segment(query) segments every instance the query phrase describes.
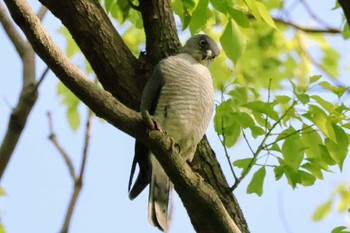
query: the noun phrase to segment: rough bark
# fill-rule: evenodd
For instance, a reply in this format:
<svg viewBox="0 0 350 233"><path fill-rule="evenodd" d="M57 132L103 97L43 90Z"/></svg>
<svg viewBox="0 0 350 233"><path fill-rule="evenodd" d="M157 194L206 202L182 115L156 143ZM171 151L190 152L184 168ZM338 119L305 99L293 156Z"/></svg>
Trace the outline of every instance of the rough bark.
<svg viewBox="0 0 350 233"><path fill-rule="evenodd" d="M342 8L347 20L347 22L349 25L350 27L350 2L347 0L338 0L339 3Z"/></svg>
<svg viewBox="0 0 350 233"><path fill-rule="evenodd" d="M28 7L24 1L5 0L13 17L31 42L36 52L49 66L67 87L72 91L99 116L104 118L113 125L132 136L140 140L153 151L175 185L176 189L184 203L192 222L197 232L240 232L235 226L236 221L243 232L248 232L245 220L232 193L227 191L228 186L218 163L206 140L201 143L198 150L201 156L197 156L194 163L198 171L204 178L206 182L193 172L187 164L176 156L177 152L173 150L172 141L164 134L157 130L150 130L146 128L139 114L124 105L130 106L134 109L138 108L141 87L144 83L141 79L136 77L139 64L131 54L103 11L96 1L66 1L41 0L65 25L71 33L94 69L104 88L124 104L121 103L91 82L74 66L68 60L52 42L37 20L28 13ZM161 20L160 26L166 27L165 23L169 21L172 33L165 36L149 34L153 35L152 39L164 45L159 47L159 51L152 55L157 59L176 51L178 40L173 21ZM165 1L153 1L159 8L152 8L161 11L168 11L157 14L152 11L145 11L152 16L157 15L157 17L169 16L171 9L159 7ZM96 25L103 28L103 33L97 30ZM142 62L152 63L147 59L142 59ZM162 6L170 6L169 0ZM148 50L156 45L149 45ZM147 63L148 68L153 66ZM208 169L200 169L204 166ZM217 188L214 192L213 187ZM151 16L142 16L146 18Z"/></svg>

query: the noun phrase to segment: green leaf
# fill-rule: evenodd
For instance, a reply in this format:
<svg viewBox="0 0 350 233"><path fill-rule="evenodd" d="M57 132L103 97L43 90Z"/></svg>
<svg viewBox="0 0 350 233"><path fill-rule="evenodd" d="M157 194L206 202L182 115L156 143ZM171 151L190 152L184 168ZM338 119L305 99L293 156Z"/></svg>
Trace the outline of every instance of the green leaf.
<svg viewBox="0 0 350 233"><path fill-rule="evenodd" d="M319 107L315 105L309 104L309 109L307 113L303 115L305 117L314 123L321 131L324 135L334 141L336 141L335 136L335 134L331 123L328 119L326 113Z"/></svg>
<svg viewBox="0 0 350 233"><path fill-rule="evenodd" d="M332 203L332 201L331 200L327 201L327 202L323 204L318 207L317 208L313 214L312 219L315 221L319 221L325 218L329 213L331 209Z"/></svg>
<svg viewBox="0 0 350 233"><path fill-rule="evenodd" d="M319 97L321 96L312 95L314 96L309 96L313 99L321 106L329 113L331 113L333 110L334 109L333 104L327 101L323 98Z"/></svg>
<svg viewBox="0 0 350 233"><path fill-rule="evenodd" d="M323 75L314 75L309 78L310 81L308 82L313 83L319 80L322 76Z"/></svg>
<svg viewBox="0 0 350 233"><path fill-rule="evenodd" d="M78 106L80 102L80 101L69 89L64 86L62 82L59 82L57 88L57 95L61 97L62 98L61 103L67 107L66 113L69 124L72 130L75 131L77 130L80 124L80 116L78 110Z"/></svg>
<svg viewBox="0 0 350 233"><path fill-rule="evenodd" d="M278 113L273 109L273 103L268 103L260 101L251 101L253 102L249 102L243 105L243 107L250 109L257 112L262 113L266 115L272 119L276 121L279 119Z"/></svg>
<svg viewBox="0 0 350 233"><path fill-rule="evenodd" d="M226 14L227 10L228 10L228 6L226 1L220 0L210 0L211 5L217 10L225 14Z"/></svg>
<svg viewBox="0 0 350 233"><path fill-rule="evenodd" d="M310 101L310 99L309 95L305 94L296 94L296 96L301 103L305 105L306 104Z"/></svg>
<svg viewBox="0 0 350 233"><path fill-rule="evenodd" d="M115 4L116 0L104 0L104 5L107 13L109 13L113 4Z"/></svg>
<svg viewBox="0 0 350 233"><path fill-rule="evenodd" d="M345 23L342 31L342 35L345 40L347 40L350 36L350 31L349 24L347 23Z"/></svg>
<svg viewBox="0 0 350 233"><path fill-rule="evenodd" d="M6 193L2 187L0 187L0 196L6 196Z"/></svg>
<svg viewBox="0 0 350 233"><path fill-rule="evenodd" d="M241 132L241 127L237 124L232 124L224 128L224 139L225 145L229 148L233 146L237 141L240 136Z"/></svg>
<svg viewBox="0 0 350 233"><path fill-rule="evenodd" d="M221 37L220 38L220 42L225 53L230 60L235 64L236 64L239 58L244 54L246 47L246 40L244 36L236 22L232 20L229 20Z"/></svg>
<svg viewBox="0 0 350 233"><path fill-rule="evenodd" d="M191 34L193 35L197 33L199 31L205 26L210 15L210 11L208 7L209 1L210 0L199 0L199 2L197 6L192 15L191 21L190 21L189 25Z"/></svg>
<svg viewBox="0 0 350 233"><path fill-rule="evenodd" d="M252 136L255 138L259 137L257 136L265 135L266 133L261 127L257 126L251 126L250 129L252 133Z"/></svg>
<svg viewBox="0 0 350 233"><path fill-rule="evenodd" d="M302 165L302 167L309 171L310 173L311 171L311 174L319 179L323 179L323 174L321 170L321 168L318 164L314 163L306 163Z"/></svg>
<svg viewBox="0 0 350 233"><path fill-rule="evenodd" d="M80 49L75 42L68 30L64 27L58 29L58 33L64 36L66 40L66 54L69 58L73 57L76 53L80 52Z"/></svg>
<svg viewBox="0 0 350 233"><path fill-rule="evenodd" d="M242 168L244 170L250 165L248 164L252 164L251 163L253 159L254 158L247 158L245 159L241 159L237 160L232 164L235 166L239 168Z"/></svg>
<svg viewBox="0 0 350 233"><path fill-rule="evenodd" d="M347 135L344 131L343 129L336 125L332 125L335 132L336 138L336 142L332 141L327 138L325 140L325 144L331 157L338 165L341 170L342 170L343 163L346 157L348 151L348 147L349 143Z"/></svg>
<svg viewBox="0 0 350 233"><path fill-rule="evenodd" d="M1 224L0 225L0 233L6 233L4 226Z"/></svg>
<svg viewBox="0 0 350 233"><path fill-rule="evenodd" d="M250 183L247 188L247 192L248 194L255 193L259 196L261 196L263 192L263 184L266 173L266 170L264 166L263 166L254 174L252 179Z"/></svg>
<svg viewBox="0 0 350 233"><path fill-rule="evenodd" d="M127 18L129 14L130 9L130 5L128 0L117 0L117 3L123 16L123 21L121 22L125 22L125 21Z"/></svg>
<svg viewBox="0 0 350 233"><path fill-rule="evenodd" d="M265 22L271 27L277 29L277 27L274 21L270 15L268 10L267 9L264 4L258 1L255 1L256 6L258 9L260 15Z"/></svg>
<svg viewBox="0 0 350 233"><path fill-rule="evenodd" d="M276 166L275 168L274 166L275 179L278 180L281 178L282 178L283 174L284 174L284 170L283 166Z"/></svg>
<svg viewBox="0 0 350 233"><path fill-rule="evenodd" d="M302 146L302 140L301 142L300 137L298 134L294 134L286 138L282 146L282 155L285 161L285 164L290 166L296 172L299 168L302 161L304 157L304 150Z"/></svg>
<svg viewBox="0 0 350 233"><path fill-rule="evenodd" d="M228 7L227 9L230 16L235 20L238 25L244 28L248 28L249 26L249 20L246 14L239 10L235 9L231 7ZM218 0L220 1L222 0Z"/></svg>
<svg viewBox="0 0 350 233"><path fill-rule="evenodd" d="M334 86L329 83L325 81L321 82L318 85L322 87L331 91L338 96L339 99L349 88L345 87L338 87Z"/></svg>
<svg viewBox="0 0 350 233"><path fill-rule="evenodd" d="M301 182L300 183L304 186L312 186L315 182L316 179L315 176L311 175L311 174L301 170L300 171L299 169L298 174L300 177Z"/></svg>
<svg viewBox="0 0 350 233"><path fill-rule="evenodd" d="M343 226L339 226L335 228L330 232L333 233L350 233L350 231L343 231L347 229L347 227Z"/></svg>
<svg viewBox="0 0 350 233"><path fill-rule="evenodd" d="M321 158L321 153L319 145L322 144L323 144L321 136L319 135L317 131L310 127L306 127L308 126L304 124L303 126L304 130L302 132L301 139L305 148L305 152L308 158Z"/></svg>
<svg viewBox="0 0 350 233"><path fill-rule="evenodd" d="M276 96L275 99L276 102L280 104L285 104L290 103L288 102L292 99L288 96L282 95L278 96Z"/></svg>

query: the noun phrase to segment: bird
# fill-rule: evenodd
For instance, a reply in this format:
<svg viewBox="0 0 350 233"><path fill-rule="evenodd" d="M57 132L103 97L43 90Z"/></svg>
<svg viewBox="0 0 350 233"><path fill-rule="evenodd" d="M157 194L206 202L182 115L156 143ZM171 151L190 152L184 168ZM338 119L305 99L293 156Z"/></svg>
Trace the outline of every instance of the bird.
<svg viewBox="0 0 350 233"><path fill-rule="evenodd" d="M188 39L183 47L178 54L171 56L165 58L159 62L149 80L148 80L142 93L141 101L140 112L148 112L155 120L177 144L179 147L179 155L190 162L193 158L197 145L204 135L214 110L214 91L212 77L208 67L219 54L220 50L212 38L205 34L198 34ZM128 187L129 195L129 199L134 200L143 190L149 184L148 218L151 224L163 231L167 232L170 224L169 201L173 189L173 185L155 156L150 152L148 148L136 139L134 155ZM133 187L131 188L133 177L138 163L139 169L139 173Z"/></svg>

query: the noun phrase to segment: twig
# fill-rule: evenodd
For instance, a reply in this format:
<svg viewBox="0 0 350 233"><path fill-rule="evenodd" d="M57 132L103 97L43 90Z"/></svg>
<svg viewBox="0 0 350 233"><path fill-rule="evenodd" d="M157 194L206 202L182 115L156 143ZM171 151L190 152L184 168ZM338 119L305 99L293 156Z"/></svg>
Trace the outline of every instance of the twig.
<svg viewBox="0 0 350 233"><path fill-rule="evenodd" d="M305 127L288 134L284 135L286 136L281 137L274 141L270 143L263 146L263 149L268 149L268 147L274 144L291 136L298 133L303 131L309 128L311 128L315 125L314 124L310 124L312 125L309 125ZM307 133L311 133L317 130L313 129L309 132Z"/></svg>
<svg viewBox="0 0 350 233"><path fill-rule="evenodd" d="M36 90L38 88L46 76L49 71L50 70L48 66L47 66L41 75L39 79L36 83Z"/></svg>
<svg viewBox="0 0 350 233"><path fill-rule="evenodd" d="M333 34L337 34L341 33L341 29L331 28L322 29L303 27L292 22L284 20L284 19L273 17L273 20L277 23L279 23L287 25L299 30L303 31L307 33L324 33Z"/></svg>
<svg viewBox="0 0 350 233"><path fill-rule="evenodd" d="M89 146L90 142L91 130L91 122L93 115L92 111L88 109L88 116L85 128L85 136L83 150L82 154L82 159L80 167L79 175L74 179L74 190L70 200L69 205L67 209L63 225L60 232L63 233L67 233L69 228L70 222L80 193L83 185L83 180L88 151Z"/></svg>
<svg viewBox="0 0 350 233"><path fill-rule="evenodd" d="M22 57L25 52L27 44L23 39L20 34L17 30L6 9L2 3L0 1L0 21L7 35L15 47L19 55Z"/></svg>
<svg viewBox="0 0 350 233"><path fill-rule="evenodd" d="M42 21L48 10L46 6L42 5L37 14L37 18L38 17L40 21Z"/></svg>
<svg viewBox="0 0 350 233"><path fill-rule="evenodd" d="M261 142L259 146L253 155L253 157L247 168L243 170L241 176L237 179L232 187L231 186L231 191L235 190L240 183L246 176L250 171L252 168L257 157L260 153L265 147L264 146L266 141L276 127L294 106L296 105L297 101L294 101L291 105L282 115L271 127L268 131L265 136Z"/></svg>
<svg viewBox="0 0 350 233"><path fill-rule="evenodd" d="M49 111L47 114L48 119L49 129L50 133L49 138L55 146L58 151L59 151L65 162L69 171L69 173L72 179L74 180L76 179L75 170L72 161L69 156L63 148L62 146L57 139L56 135L53 130L53 124L51 114Z"/></svg>
<svg viewBox="0 0 350 233"><path fill-rule="evenodd" d="M222 135L222 139L219 134L217 134L220 141L224 149L225 155L226 158L230 168L232 174L235 180L237 180L237 176L234 171L231 160L230 159L227 149L225 141L224 121L224 120L223 116L221 116L221 123ZM224 95L223 97L224 90L222 90L221 93L221 102L225 101L224 100Z"/></svg>
<svg viewBox="0 0 350 233"><path fill-rule="evenodd" d="M301 2L303 5L305 9L312 18L317 22L323 26L328 29L332 29L332 27L325 21L321 19L323 18L318 17L313 11L306 1L305 0L301 0Z"/></svg>

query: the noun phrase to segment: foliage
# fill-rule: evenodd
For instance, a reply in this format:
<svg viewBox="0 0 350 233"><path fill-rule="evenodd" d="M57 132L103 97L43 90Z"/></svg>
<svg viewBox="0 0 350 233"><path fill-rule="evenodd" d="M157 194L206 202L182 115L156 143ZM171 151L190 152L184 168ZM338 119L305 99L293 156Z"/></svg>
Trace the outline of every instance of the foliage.
<svg viewBox="0 0 350 233"><path fill-rule="evenodd" d="M349 193L350 183L346 182L342 184L339 184L335 190L332 193L329 199L324 203L318 207L315 211L313 215L313 220L318 221L322 220L328 216L331 211L334 204L336 204L336 208L339 213L345 213L349 214L350 210L350 191ZM342 231L334 231L337 232L344 232ZM339 230L343 230L345 229L341 229Z"/></svg>
<svg viewBox="0 0 350 233"><path fill-rule="evenodd" d="M349 142L349 108L339 101L347 89L342 87L336 87L325 81L319 81L321 76L311 76L305 90L299 90L292 81L293 93L276 95L272 98L269 93L266 101L262 101L254 89L248 89L237 84L225 94L229 97L217 107L214 122L215 129L219 136L223 138L224 146L229 147L234 146L242 134L253 155L235 161L233 165L243 170L238 178L234 173L235 179L234 189L244 179L254 166L262 166L255 173L251 182L248 186L247 192L262 195L262 186L264 179L266 166L273 168L276 180L282 179L283 175L294 189L298 185L308 186L313 185L316 179L323 179L323 172L329 172L332 166L337 165L341 171L348 150ZM334 102L322 98L314 94L312 90L321 88L327 90L328 99L334 98ZM253 140L258 141L258 148L252 148ZM252 139L246 138L250 131Z"/></svg>

